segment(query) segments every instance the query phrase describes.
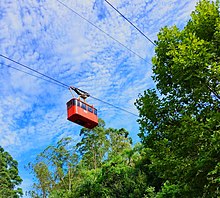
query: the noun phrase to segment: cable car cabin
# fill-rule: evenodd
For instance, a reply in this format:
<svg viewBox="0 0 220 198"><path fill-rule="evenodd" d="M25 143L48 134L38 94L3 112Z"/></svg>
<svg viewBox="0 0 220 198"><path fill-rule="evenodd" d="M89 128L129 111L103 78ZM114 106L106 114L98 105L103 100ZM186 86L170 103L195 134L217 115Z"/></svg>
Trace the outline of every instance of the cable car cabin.
<svg viewBox="0 0 220 198"><path fill-rule="evenodd" d="M85 102L81 101L80 99L74 98L67 102L67 119L86 128L91 129L97 126L98 124L97 109L90 105Z"/></svg>

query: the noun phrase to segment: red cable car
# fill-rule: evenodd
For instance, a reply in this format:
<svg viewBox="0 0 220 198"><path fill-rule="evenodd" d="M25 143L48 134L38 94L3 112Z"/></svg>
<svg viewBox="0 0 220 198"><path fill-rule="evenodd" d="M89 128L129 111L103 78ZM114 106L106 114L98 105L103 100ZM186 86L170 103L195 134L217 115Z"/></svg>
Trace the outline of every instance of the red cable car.
<svg viewBox="0 0 220 198"><path fill-rule="evenodd" d="M89 98L89 94L83 91L78 89L78 88L71 87L69 88L73 90L80 96L77 100L77 98L74 98L67 102L67 119L86 128L91 129L97 126L98 124L98 122L97 109L93 107L93 106L86 103L85 100L88 96ZM84 101L80 100L80 97L84 99Z"/></svg>

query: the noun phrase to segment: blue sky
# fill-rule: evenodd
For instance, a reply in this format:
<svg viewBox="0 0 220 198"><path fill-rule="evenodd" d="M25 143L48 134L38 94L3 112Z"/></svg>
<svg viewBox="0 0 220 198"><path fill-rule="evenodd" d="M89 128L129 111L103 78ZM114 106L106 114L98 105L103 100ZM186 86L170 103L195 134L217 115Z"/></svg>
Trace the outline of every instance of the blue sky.
<svg viewBox="0 0 220 198"><path fill-rule="evenodd" d="M152 71L151 59L154 54L154 46L120 16L103 0L60 0L64 3L129 48L143 58L137 56L82 19L55 0L0 0L0 53L29 66L66 84L78 87L88 92L93 96L138 114L134 102L140 93L147 89L155 86L151 79ZM24 167L29 162L33 161L37 154L50 144L54 143L64 136L72 136L76 141L80 139L79 135L80 127L66 120L66 103L71 97L70 92L66 89L33 77L7 67L0 64L0 127L0 145L12 155L19 163L20 174L23 180L22 186L24 190L29 189L32 183L32 177ZM133 1L123 0L108 0L117 8L149 37L156 41L158 31L165 25L170 26L175 24L180 28L184 27L189 18L191 12L195 7L197 0L149 0L137 0ZM136 121L137 117L118 110L92 99L88 99L88 102L96 106L100 117L106 121L106 127L125 128L130 132L130 136L137 142L138 125ZM17 65L0 57L0 62L24 70L26 70Z"/></svg>

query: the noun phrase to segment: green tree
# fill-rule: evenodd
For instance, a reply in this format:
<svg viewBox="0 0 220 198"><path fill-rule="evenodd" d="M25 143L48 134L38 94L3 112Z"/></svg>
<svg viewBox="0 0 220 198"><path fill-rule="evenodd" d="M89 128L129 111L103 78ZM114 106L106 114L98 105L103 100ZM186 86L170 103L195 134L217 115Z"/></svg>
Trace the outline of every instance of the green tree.
<svg viewBox="0 0 220 198"><path fill-rule="evenodd" d="M108 158L110 159L114 157L115 156L119 155L126 149L130 150L131 148L132 143L132 139L128 136L129 134L130 133L123 128L119 129L117 129L110 128L106 130L106 132L108 136L109 143L108 154Z"/></svg>
<svg viewBox="0 0 220 198"><path fill-rule="evenodd" d="M102 163L101 167L95 169L89 170L82 169L82 177L76 190L74 197L97 197L104 198L108 197L115 198L120 197L141 198L145 197L151 198L155 197L154 189L153 187L149 187L146 181L147 177L140 171L139 167L136 167L136 162L139 161L140 155L140 151L141 149L139 144L133 148L127 149L127 148L122 150L114 156L109 157Z"/></svg>
<svg viewBox="0 0 220 198"><path fill-rule="evenodd" d="M105 128L105 122L100 119L97 127L91 130L83 128L81 131L82 138L80 142L73 146L73 141L69 138L64 138L57 142L56 146L48 146L43 152L39 154L34 164L31 166L37 180L34 188L38 191L32 192L32 197L46 197L55 198L62 197L67 198L76 197L129 197L142 198L143 196L148 197L154 197L154 188L147 185L145 181L146 177L139 169L138 162L141 158L140 153L142 149L142 145L138 145L133 148L131 144L132 142L128 132L124 129Z"/></svg>
<svg viewBox="0 0 220 198"><path fill-rule="evenodd" d="M34 175L37 180L34 185L34 188L38 191L38 195L46 198L49 194L51 197L67 197L71 195L72 187L74 183L74 177L76 174L76 166L78 163L78 155L75 148L73 140L68 137L59 140L55 146L49 146L41 153L37 157L35 163L29 163L29 167L32 171Z"/></svg>
<svg viewBox="0 0 220 198"><path fill-rule="evenodd" d="M34 188L39 192L39 196L43 197L41 198L46 198L48 195L52 187L52 183L51 172L49 170L48 166L44 162L40 161L33 165L33 170L35 175L39 182L34 184Z"/></svg>
<svg viewBox="0 0 220 198"><path fill-rule="evenodd" d="M107 133L105 128L105 122L101 119L99 119L99 123L98 126L93 129L91 129L83 128L80 133L80 137L81 135L82 137L81 141L77 144L77 148L81 155L83 164L84 165L89 169L95 169L101 166L101 164L107 151L108 151L109 143L107 136Z"/></svg>
<svg viewBox="0 0 220 198"><path fill-rule="evenodd" d="M191 14L191 19L183 30L179 30L176 26L170 28L166 27L162 28L158 35L157 46L155 50L156 54L153 60L153 78L156 82L157 90L148 90L136 100L136 105L139 111L140 117L139 121L141 128L140 136L147 152L145 158L147 162L148 172L154 174L156 178L152 184L158 192L158 197L216 197L220 195L219 188L220 175L219 172L219 154L220 145L218 141L220 134L220 127L219 123L220 117L220 64L219 37L220 23L219 4L205 0L201 0L197 5L195 11Z"/></svg>
<svg viewBox="0 0 220 198"><path fill-rule="evenodd" d="M81 179L75 192L74 197L137 197L143 197L144 194L149 195L147 186L142 186L143 182L146 178L141 176L141 172L134 166L139 157L139 152L140 148L137 146L133 150L131 144L132 140L129 136L129 132L124 129L103 128L104 124L102 124L101 128L94 129L93 131L86 130L87 134L83 137L81 142L79 144L84 152L82 155L87 153L91 154L86 156L87 161L94 162L92 152L96 144L97 151L104 151L100 160L99 166L95 166L91 168L90 164L85 161L83 155L81 163L85 165L81 167ZM101 136L96 130L102 131Z"/></svg>
<svg viewBox="0 0 220 198"><path fill-rule="evenodd" d="M22 190L21 188L17 188L17 186L21 184L22 180L18 174L18 167L17 169L18 163L12 157L8 152L4 151L4 150L0 145L0 198L7 198L12 197L14 198L19 197L23 195Z"/></svg>

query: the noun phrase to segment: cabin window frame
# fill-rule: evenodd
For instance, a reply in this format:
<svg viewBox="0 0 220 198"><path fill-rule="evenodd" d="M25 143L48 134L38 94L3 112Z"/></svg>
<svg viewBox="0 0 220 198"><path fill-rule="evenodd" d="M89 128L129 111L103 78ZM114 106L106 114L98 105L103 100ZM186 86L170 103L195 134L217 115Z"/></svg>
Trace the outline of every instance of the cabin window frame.
<svg viewBox="0 0 220 198"><path fill-rule="evenodd" d="M72 103L73 106L77 106L77 101L78 100L74 99L73 98Z"/></svg>
<svg viewBox="0 0 220 198"><path fill-rule="evenodd" d="M93 108L89 106L88 107L88 111L91 113L93 113Z"/></svg>
<svg viewBox="0 0 220 198"><path fill-rule="evenodd" d="M87 110L87 107L86 109L87 105L85 103L81 103L81 108L85 110Z"/></svg>
<svg viewBox="0 0 220 198"><path fill-rule="evenodd" d="M68 103L67 101L67 108L70 109L73 105L73 103L71 99Z"/></svg>

